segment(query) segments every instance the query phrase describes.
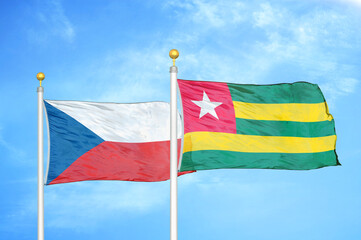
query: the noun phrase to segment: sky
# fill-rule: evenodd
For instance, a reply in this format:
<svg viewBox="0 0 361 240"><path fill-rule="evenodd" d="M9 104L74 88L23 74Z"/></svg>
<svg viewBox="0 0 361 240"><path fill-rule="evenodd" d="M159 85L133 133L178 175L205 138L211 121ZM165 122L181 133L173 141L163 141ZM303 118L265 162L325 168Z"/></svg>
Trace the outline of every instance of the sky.
<svg viewBox="0 0 361 240"><path fill-rule="evenodd" d="M261 84L306 81L319 84L335 120L338 139L336 149L342 166L307 171L227 169L201 171L180 177L178 181L179 240L205 239L209 240L230 239L270 240L339 239L361 239L361 156L360 137L361 71L361 0L312 0L234 1L230 0L134 1L63 1L59 0L39 1L1 0L0 5L0 68L1 78L0 91L0 239L37 239L37 115L36 74L41 71L47 76L43 82L45 99L72 100L126 103L152 101L169 101L169 68L172 63L168 55L170 49L175 48L181 53L177 61L179 79ZM169 239L169 182L144 183L113 181L92 181L45 186L45 239L146 239Z"/></svg>

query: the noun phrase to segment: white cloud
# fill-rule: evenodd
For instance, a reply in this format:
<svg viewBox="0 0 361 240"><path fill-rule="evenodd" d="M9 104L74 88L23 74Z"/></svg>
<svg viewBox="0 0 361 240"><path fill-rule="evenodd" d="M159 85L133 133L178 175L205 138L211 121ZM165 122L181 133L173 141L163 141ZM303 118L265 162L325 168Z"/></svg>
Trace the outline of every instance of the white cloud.
<svg viewBox="0 0 361 240"><path fill-rule="evenodd" d="M195 174L184 176L185 178L179 180L179 195L183 197L181 202L185 202L192 201L195 197L197 200L187 205L187 211L196 211L198 216L202 214L208 217L206 219L219 219L220 216L229 218L230 222L238 221L240 213L246 219L257 219L276 214L280 207L284 207L284 203L278 202L271 204L273 208L269 209L266 207L260 211L259 206L264 206L264 200L271 196L273 192L281 192L292 187L294 183L288 182L273 181L266 183L264 181L260 182L256 180L259 173L255 173L243 172L243 170L228 170L214 170L200 171ZM202 203L207 202L207 207L214 206L213 211L209 212L209 208L203 208ZM240 171L242 171L244 178L240 178ZM222 206L218 206L219 202L223 202ZM223 223L229 221L222 218Z"/></svg>
<svg viewBox="0 0 361 240"><path fill-rule="evenodd" d="M30 39L36 42L46 42L51 36L55 36L59 37L68 42L73 42L75 35L75 30L73 25L69 19L66 15L60 0L51 0L40 4L41 5L36 13L37 20L39 21L39 25L37 29L33 28L29 29L28 32Z"/></svg>
<svg viewBox="0 0 361 240"><path fill-rule="evenodd" d="M342 78L340 82L339 87L342 92L346 94L355 92L355 89L359 81L353 78Z"/></svg>
<svg viewBox="0 0 361 240"><path fill-rule="evenodd" d="M164 3L164 10L174 17L174 27L168 31L166 37L151 41L142 49L120 49L107 54L86 66L87 71L82 71L83 76L79 77L77 82L64 83L69 89L83 89L84 93L95 92L101 87L104 91L91 99L87 100L127 102L152 101L157 100L168 101L169 95L167 88L169 84L168 67L171 63L167 52L174 47L180 49L180 56L177 62L180 78L245 83L266 83L291 81L295 78L281 79L274 73L279 66L292 64L299 80L315 82L321 84L324 80L333 78L344 79L344 74L340 69L346 70L338 59L340 48L349 49L360 49L357 43L361 38L352 39L359 35L355 29L355 19L333 9L322 9L314 8L300 15L282 6L277 6L268 2L258 4L243 3L227 1L186 0L188 1L173 1ZM351 74L356 70L356 66L350 66L347 72L350 77L358 79ZM241 30L246 26L254 27L250 33ZM251 38L247 38L247 34L257 34ZM79 84L78 88L73 86ZM80 93L76 92L78 98ZM212 44L207 43L212 40ZM234 42L229 43L230 39Z"/></svg>
<svg viewBox="0 0 361 240"><path fill-rule="evenodd" d="M213 27L218 28L223 27L229 24L236 24L241 23L244 19L244 5L242 2L232 1L218 1L196 0L189 0L185 1L168 1L164 6L167 8L179 8L186 12L188 16L185 20L191 19L194 23L200 24L206 28ZM183 11L182 13L178 15L181 17L183 15Z"/></svg>
<svg viewBox="0 0 361 240"><path fill-rule="evenodd" d="M352 94L358 83L357 76L357 66L343 62L342 56L348 51L360 51L361 35L356 29L357 21L355 17L346 15L341 11L333 8L327 9L321 9L315 8L306 13L299 16L289 10L282 7L271 6L269 3L260 5L261 10L255 11L253 15L255 19L255 25L263 30L267 37L267 41L261 41L257 42L257 48L262 50L255 54L259 58L269 58L265 61L269 64L268 71L279 65L293 65L298 75L303 77L299 80L314 82L320 84L323 91L329 104L335 106L336 100L340 97ZM281 69L282 72L287 69ZM347 75L352 77L345 77Z"/></svg>
<svg viewBox="0 0 361 240"><path fill-rule="evenodd" d="M225 55L221 55L215 52L208 51L206 48L201 48L192 54L185 56L182 60L182 72L179 74L186 79L216 81L227 82L250 83L257 83L264 72L262 70L268 67L268 63L262 58L256 58L253 56L249 56L243 61L237 61L235 56L226 54ZM240 54L239 50L234 50L235 55Z"/></svg>
<svg viewBox="0 0 361 240"><path fill-rule="evenodd" d="M168 49L156 46L157 47L139 50L133 49L116 51L105 56L105 60L103 59L95 64L98 66L96 71L92 75L92 79L105 79L105 81L95 81L95 87L101 84L103 91L97 98L98 101L125 102L163 101L169 97L169 93L162 91L165 85L169 84L169 71L167 66L171 66L171 61L168 55Z"/></svg>
<svg viewBox="0 0 361 240"><path fill-rule="evenodd" d="M359 82L359 80L352 78L346 77L342 77L344 78L338 78L330 79L319 85L324 94L328 103L328 105L334 107L336 101L339 97L346 96L355 92Z"/></svg>
<svg viewBox="0 0 361 240"><path fill-rule="evenodd" d="M332 0L330 1L335 1L337 2L349 4L359 7L361 7L361 0Z"/></svg>
<svg viewBox="0 0 361 240"><path fill-rule="evenodd" d="M276 9L272 8L270 4L268 3L262 3L260 6L261 10L260 10L253 12L254 24L257 27L264 27L269 25L276 26L282 23L283 14L279 11Z"/></svg>
<svg viewBox="0 0 361 240"><path fill-rule="evenodd" d="M47 218L47 223L49 227L64 228L88 229L90 227L96 227L98 223L111 216L116 212L119 217L132 213L132 215L142 215L148 212L157 210L158 208L167 203L167 192L168 184L162 183L146 183L101 181L103 182L84 182L50 186L45 187L45 207Z"/></svg>
<svg viewBox="0 0 361 240"><path fill-rule="evenodd" d="M18 161L16 162L23 161L26 155L25 151L19 148L14 145L10 144L7 140L4 139L2 132L2 128L0 126L0 147L4 148L5 150L9 155L12 159L16 159Z"/></svg>
<svg viewBox="0 0 361 240"><path fill-rule="evenodd" d="M265 83L293 81L293 78L283 79L270 79L270 73L274 72L279 66L292 64L299 80L315 82L320 84L331 79L343 80L346 71L353 79L357 78L349 74L355 71L356 67L351 65L346 69L338 59L339 54L333 48L355 49L361 50L357 43L361 38L354 28L356 22L352 16L346 16L341 12L334 9L322 9L314 8L309 11L299 15L289 9L266 2L257 5L234 2L195 0L182 1L172 1L164 4L165 11L173 10L169 14L178 14L173 29L159 42L150 42L146 49L132 49L125 51L123 49L107 55L104 64L95 64L100 67L94 75L100 78L106 78L109 86L105 92L98 97L100 101L124 101L167 100L169 93L163 89L169 82L168 68L163 68L170 65L170 60L167 55L170 48L179 46L181 56L177 60L180 71L178 77L188 79L210 80L243 83ZM247 42L247 32L237 31L245 26L253 26L258 35L263 34L264 38L252 38L253 42ZM339 90L344 93L336 96L342 96L353 93ZM230 39L235 39L231 46L226 42ZM213 44L206 44L211 39Z"/></svg>
<svg viewBox="0 0 361 240"><path fill-rule="evenodd" d="M89 231L89 229L95 229L99 223L106 220L110 217L114 218L123 219L131 213L132 217L146 214L153 211L157 211L165 205L169 205L169 182L144 183L112 181L92 181L90 182L83 182L46 186L44 190L45 194L44 200L45 204L45 209L46 227L61 228L71 228L80 231ZM6 216L7 221L16 223L22 219L26 219L30 216L36 215L36 199L32 197L25 198L17 203L18 207L16 211Z"/></svg>

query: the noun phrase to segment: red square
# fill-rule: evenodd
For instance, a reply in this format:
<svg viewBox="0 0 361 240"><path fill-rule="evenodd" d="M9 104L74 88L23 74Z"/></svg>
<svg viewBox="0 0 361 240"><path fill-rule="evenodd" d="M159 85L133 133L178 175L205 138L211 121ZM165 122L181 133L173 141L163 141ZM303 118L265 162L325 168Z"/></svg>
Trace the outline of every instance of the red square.
<svg viewBox="0 0 361 240"><path fill-rule="evenodd" d="M227 83L217 82L196 81L182 80L178 79L178 84L180 91L182 106L183 107L184 133L204 131L209 132L219 132L232 133L236 134L236 126L235 113L232 98ZM211 106L208 108L202 108L202 106Z"/></svg>

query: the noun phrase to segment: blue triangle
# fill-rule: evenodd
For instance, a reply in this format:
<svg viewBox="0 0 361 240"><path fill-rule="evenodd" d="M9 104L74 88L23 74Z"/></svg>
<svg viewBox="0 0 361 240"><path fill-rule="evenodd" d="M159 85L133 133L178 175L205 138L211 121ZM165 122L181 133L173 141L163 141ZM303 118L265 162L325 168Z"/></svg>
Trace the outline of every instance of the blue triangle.
<svg viewBox="0 0 361 240"><path fill-rule="evenodd" d="M48 174L46 184L48 184L56 178L74 162L81 156L104 141L104 140L97 135L82 124L67 114L44 101L48 117L50 137L50 156Z"/></svg>

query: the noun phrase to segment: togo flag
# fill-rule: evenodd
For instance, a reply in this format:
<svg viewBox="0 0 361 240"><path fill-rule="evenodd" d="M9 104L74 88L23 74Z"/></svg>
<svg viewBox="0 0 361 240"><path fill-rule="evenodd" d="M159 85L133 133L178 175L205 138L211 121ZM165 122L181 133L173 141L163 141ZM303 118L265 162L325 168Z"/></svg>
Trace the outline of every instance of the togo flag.
<svg viewBox="0 0 361 240"><path fill-rule="evenodd" d="M290 84L260 85L248 85L214 82L178 80L183 111L184 131L183 153L180 170L197 170L227 168L250 168L273 169L305 170L331 166L340 165L335 151L336 137L333 117L329 112L323 94L317 85L305 82L298 82Z"/></svg>
<svg viewBox="0 0 361 240"><path fill-rule="evenodd" d="M74 101L56 101L44 100L50 136L50 149L48 170L46 184L52 184L90 180L109 180L142 181L147 182L169 180L170 170L170 107L168 103L162 102L152 102L128 104L86 102ZM180 137L181 127L178 127Z"/></svg>

